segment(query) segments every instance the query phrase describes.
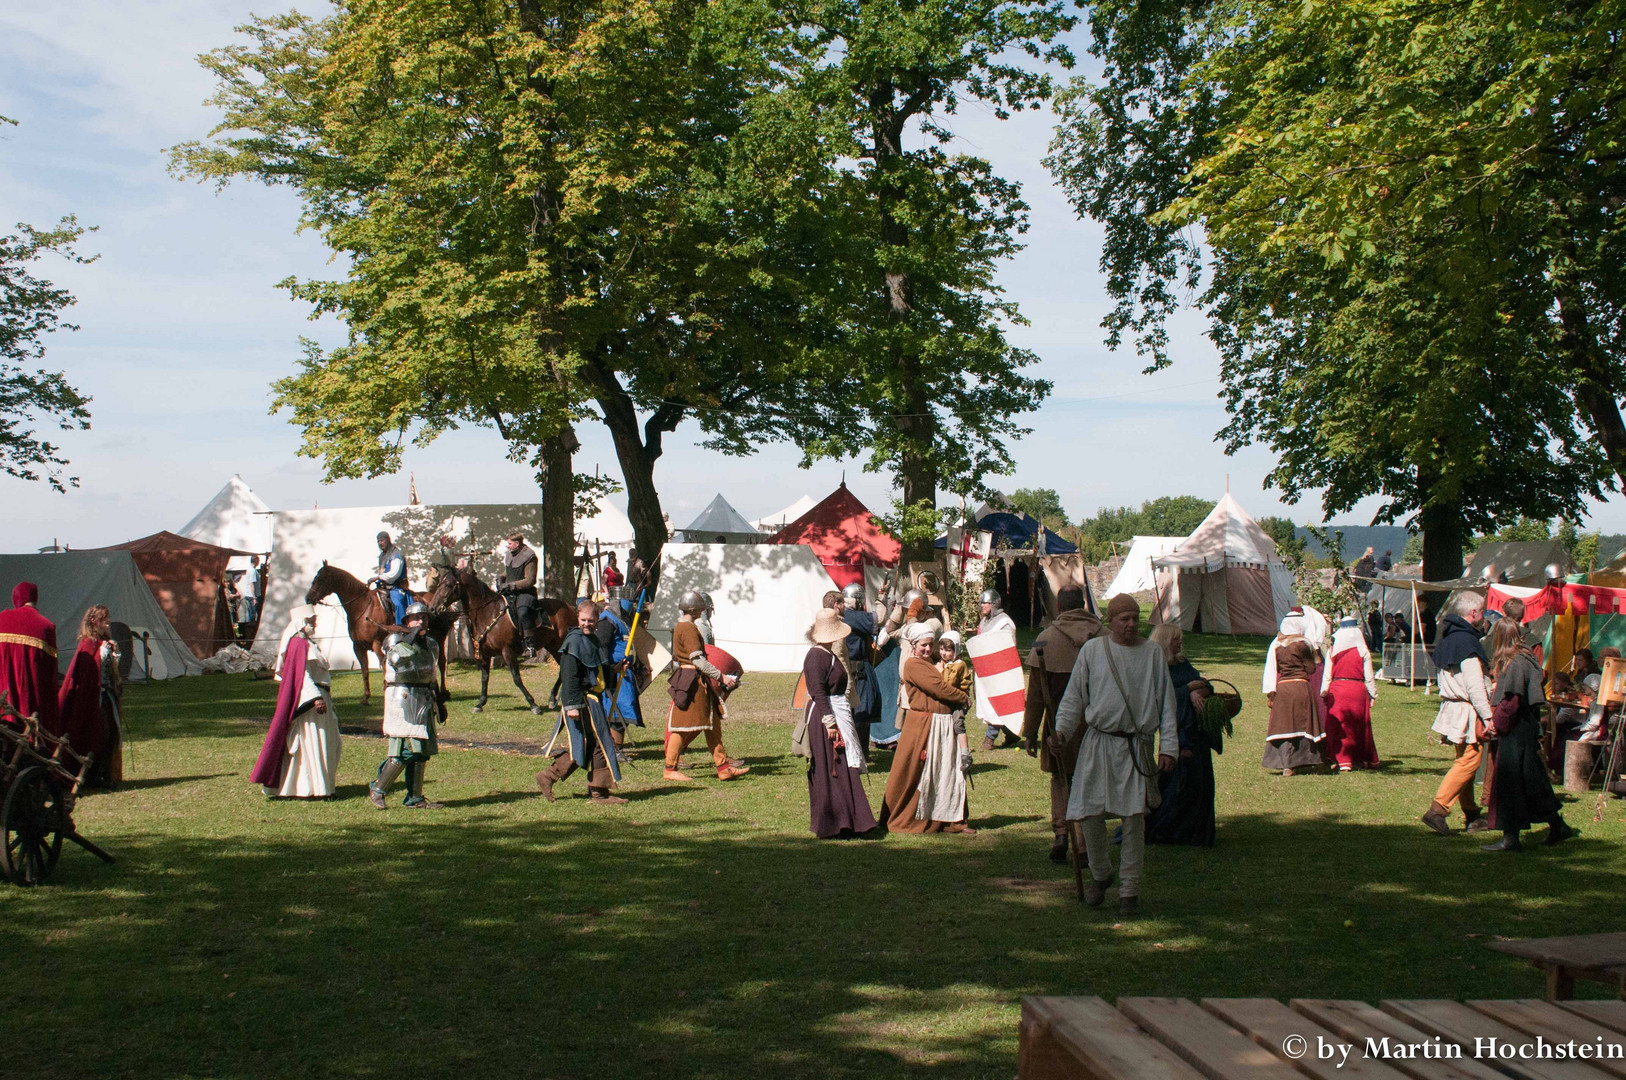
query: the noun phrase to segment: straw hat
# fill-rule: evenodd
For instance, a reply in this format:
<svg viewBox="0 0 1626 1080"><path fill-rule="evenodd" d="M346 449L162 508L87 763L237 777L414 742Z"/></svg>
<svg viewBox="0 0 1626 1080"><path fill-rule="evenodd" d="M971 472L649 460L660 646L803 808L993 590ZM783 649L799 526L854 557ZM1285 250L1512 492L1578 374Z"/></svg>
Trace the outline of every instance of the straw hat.
<svg viewBox="0 0 1626 1080"><path fill-rule="evenodd" d="M851 628L836 611L829 609L821 609L816 616L810 634L811 639L815 644L828 645L844 640L851 632Z"/></svg>

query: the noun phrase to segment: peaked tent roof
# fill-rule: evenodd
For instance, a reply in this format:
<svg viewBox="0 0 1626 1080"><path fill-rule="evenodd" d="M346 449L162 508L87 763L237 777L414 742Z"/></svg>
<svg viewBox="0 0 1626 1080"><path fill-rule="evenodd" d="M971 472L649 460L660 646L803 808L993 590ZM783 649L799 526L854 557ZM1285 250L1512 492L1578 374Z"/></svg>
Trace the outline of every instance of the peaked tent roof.
<svg viewBox="0 0 1626 1080"><path fill-rule="evenodd" d="M1134 536L1118 572L1103 595L1103 599L1110 599L1120 594L1130 594L1153 591L1156 587L1155 572L1152 563L1154 559L1172 552L1184 541L1185 537Z"/></svg>
<svg viewBox="0 0 1626 1080"><path fill-rule="evenodd" d="M1464 572L1464 578L1478 583L1487 569L1494 565L1497 569L1499 577L1505 573L1509 584L1533 587L1543 586L1547 580L1545 570L1549 564L1557 564L1561 571L1567 572L1573 561L1561 540L1550 539L1543 541L1513 542L1492 541L1482 544L1470 558Z"/></svg>
<svg viewBox="0 0 1626 1080"><path fill-rule="evenodd" d="M1225 562L1266 566L1281 563L1275 542L1227 492L1200 525L1170 553L1153 559L1153 566L1187 567L1202 566L1216 567Z"/></svg>
<svg viewBox="0 0 1626 1080"><path fill-rule="evenodd" d="M731 504L719 493L683 531L695 537L693 542L705 542L702 534L756 534L757 530L739 514Z"/></svg>
<svg viewBox="0 0 1626 1080"><path fill-rule="evenodd" d="M799 518L815 506L814 500L805 493L791 504L763 517L754 520L750 523L757 531L770 535L776 532L790 522Z"/></svg>
<svg viewBox="0 0 1626 1080"><path fill-rule="evenodd" d="M178 532L181 536L219 546L262 555L272 551L272 523L269 506L257 496L240 475L233 475L217 494Z"/></svg>
<svg viewBox="0 0 1626 1080"><path fill-rule="evenodd" d="M634 529L628 516L602 496L596 500L596 513L591 517L577 517L575 523L575 534L577 543L594 542L606 547L628 545L634 542Z"/></svg>
<svg viewBox="0 0 1626 1080"><path fill-rule="evenodd" d="M990 511L977 518L977 528L993 534L993 549L1035 547L1041 523L1022 511ZM1076 546L1049 530L1045 530L1044 549L1039 554L1071 554L1079 551Z"/></svg>
<svg viewBox="0 0 1626 1080"><path fill-rule="evenodd" d="M111 547L110 550L129 550L149 589L184 643L198 659L207 658L232 641L221 597L220 580L233 556L250 554L164 531Z"/></svg>
<svg viewBox="0 0 1626 1080"><path fill-rule="evenodd" d="M770 542L777 544L806 544L812 547L838 587L863 581L862 567L866 564L894 565L902 555L902 543L875 526L872 513L848 490L843 482L837 490L775 534Z"/></svg>

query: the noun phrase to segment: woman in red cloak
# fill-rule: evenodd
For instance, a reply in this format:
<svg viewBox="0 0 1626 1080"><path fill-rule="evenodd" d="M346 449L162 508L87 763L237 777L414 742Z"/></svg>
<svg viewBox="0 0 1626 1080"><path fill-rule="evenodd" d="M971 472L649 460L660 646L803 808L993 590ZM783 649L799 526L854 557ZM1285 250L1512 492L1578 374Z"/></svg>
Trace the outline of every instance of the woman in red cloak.
<svg viewBox="0 0 1626 1080"><path fill-rule="evenodd" d="M57 701L60 732L67 735L76 752L95 754L87 782L95 786L111 789L122 780L122 743L118 696L116 648L109 639L110 612L106 606L97 604L87 609L82 621L76 650L69 661Z"/></svg>

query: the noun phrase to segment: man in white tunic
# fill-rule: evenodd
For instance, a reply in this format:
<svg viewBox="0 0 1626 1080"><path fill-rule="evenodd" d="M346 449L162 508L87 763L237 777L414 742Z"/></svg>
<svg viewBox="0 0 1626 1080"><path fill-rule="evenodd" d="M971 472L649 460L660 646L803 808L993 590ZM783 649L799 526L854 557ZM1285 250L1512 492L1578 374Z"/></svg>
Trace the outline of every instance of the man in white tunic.
<svg viewBox="0 0 1626 1080"><path fill-rule="evenodd" d="M1091 639L1081 648L1058 710L1052 751L1059 754L1080 726L1084 726L1067 812L1068 821L1080 821L1092 877L1085 891L1085 903L1093 908L1102 904L1112 874L1106 818L1121 817L1123 837L1120 861L1119 911L1124 915L1136 914L1145 847L1144 826L1150 780L1156 793L1155 772L1172 770L1179 745L1173 689L1162 648L1138 636L1139 605L1128 595L1120 593L1108 607L1108 636ZM1154 734L1159 742L1154 766L1151 747Z"/></svg>

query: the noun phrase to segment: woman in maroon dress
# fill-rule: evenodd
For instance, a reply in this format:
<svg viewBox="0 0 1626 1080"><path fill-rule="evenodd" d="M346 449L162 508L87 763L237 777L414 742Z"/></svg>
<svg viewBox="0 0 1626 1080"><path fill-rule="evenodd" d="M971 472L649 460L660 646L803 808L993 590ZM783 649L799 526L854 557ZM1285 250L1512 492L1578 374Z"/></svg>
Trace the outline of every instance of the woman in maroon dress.
<svg viewBox="0 0 1626 1080"><path fill-rule="evenodd" d="M1359 623L1353 616L1342 618L1333 639L1330 662L1326 665L1320 689L1326 710L1326 738L1339 772L1349 772L1356 768L1376 768L1379 764L1371 722L1371 705L1377 694L1369 650Z"/></svg>
<svg viewBox="0 0 1626 1080"><path fill-rule="evenodd" d="M845 639L852 631L835 610L820 610L808 635L813 644L804 660L803 674L808 695L807 714L809 763L810 827L815 836L824 839L863 834L877 827L860 780L863 759L861 748L847 736L854 734L848 711L849 724L840 724L838 714L845 707L848 682Z"/></svg>
<svg viewBox="0 0 1626 1080"><path fill-rule="evenodd" d="M77 648L69 661L58 697L59 734L66 734L74 751L95 755L87 781L96 786L110 789L122 780L121 738L115 686L104 686L104 669L110 668L116 681L116 665L108 662L114 654L109 637L110 612L106 606L97 604L88 608L82 620Z"/></svg>

